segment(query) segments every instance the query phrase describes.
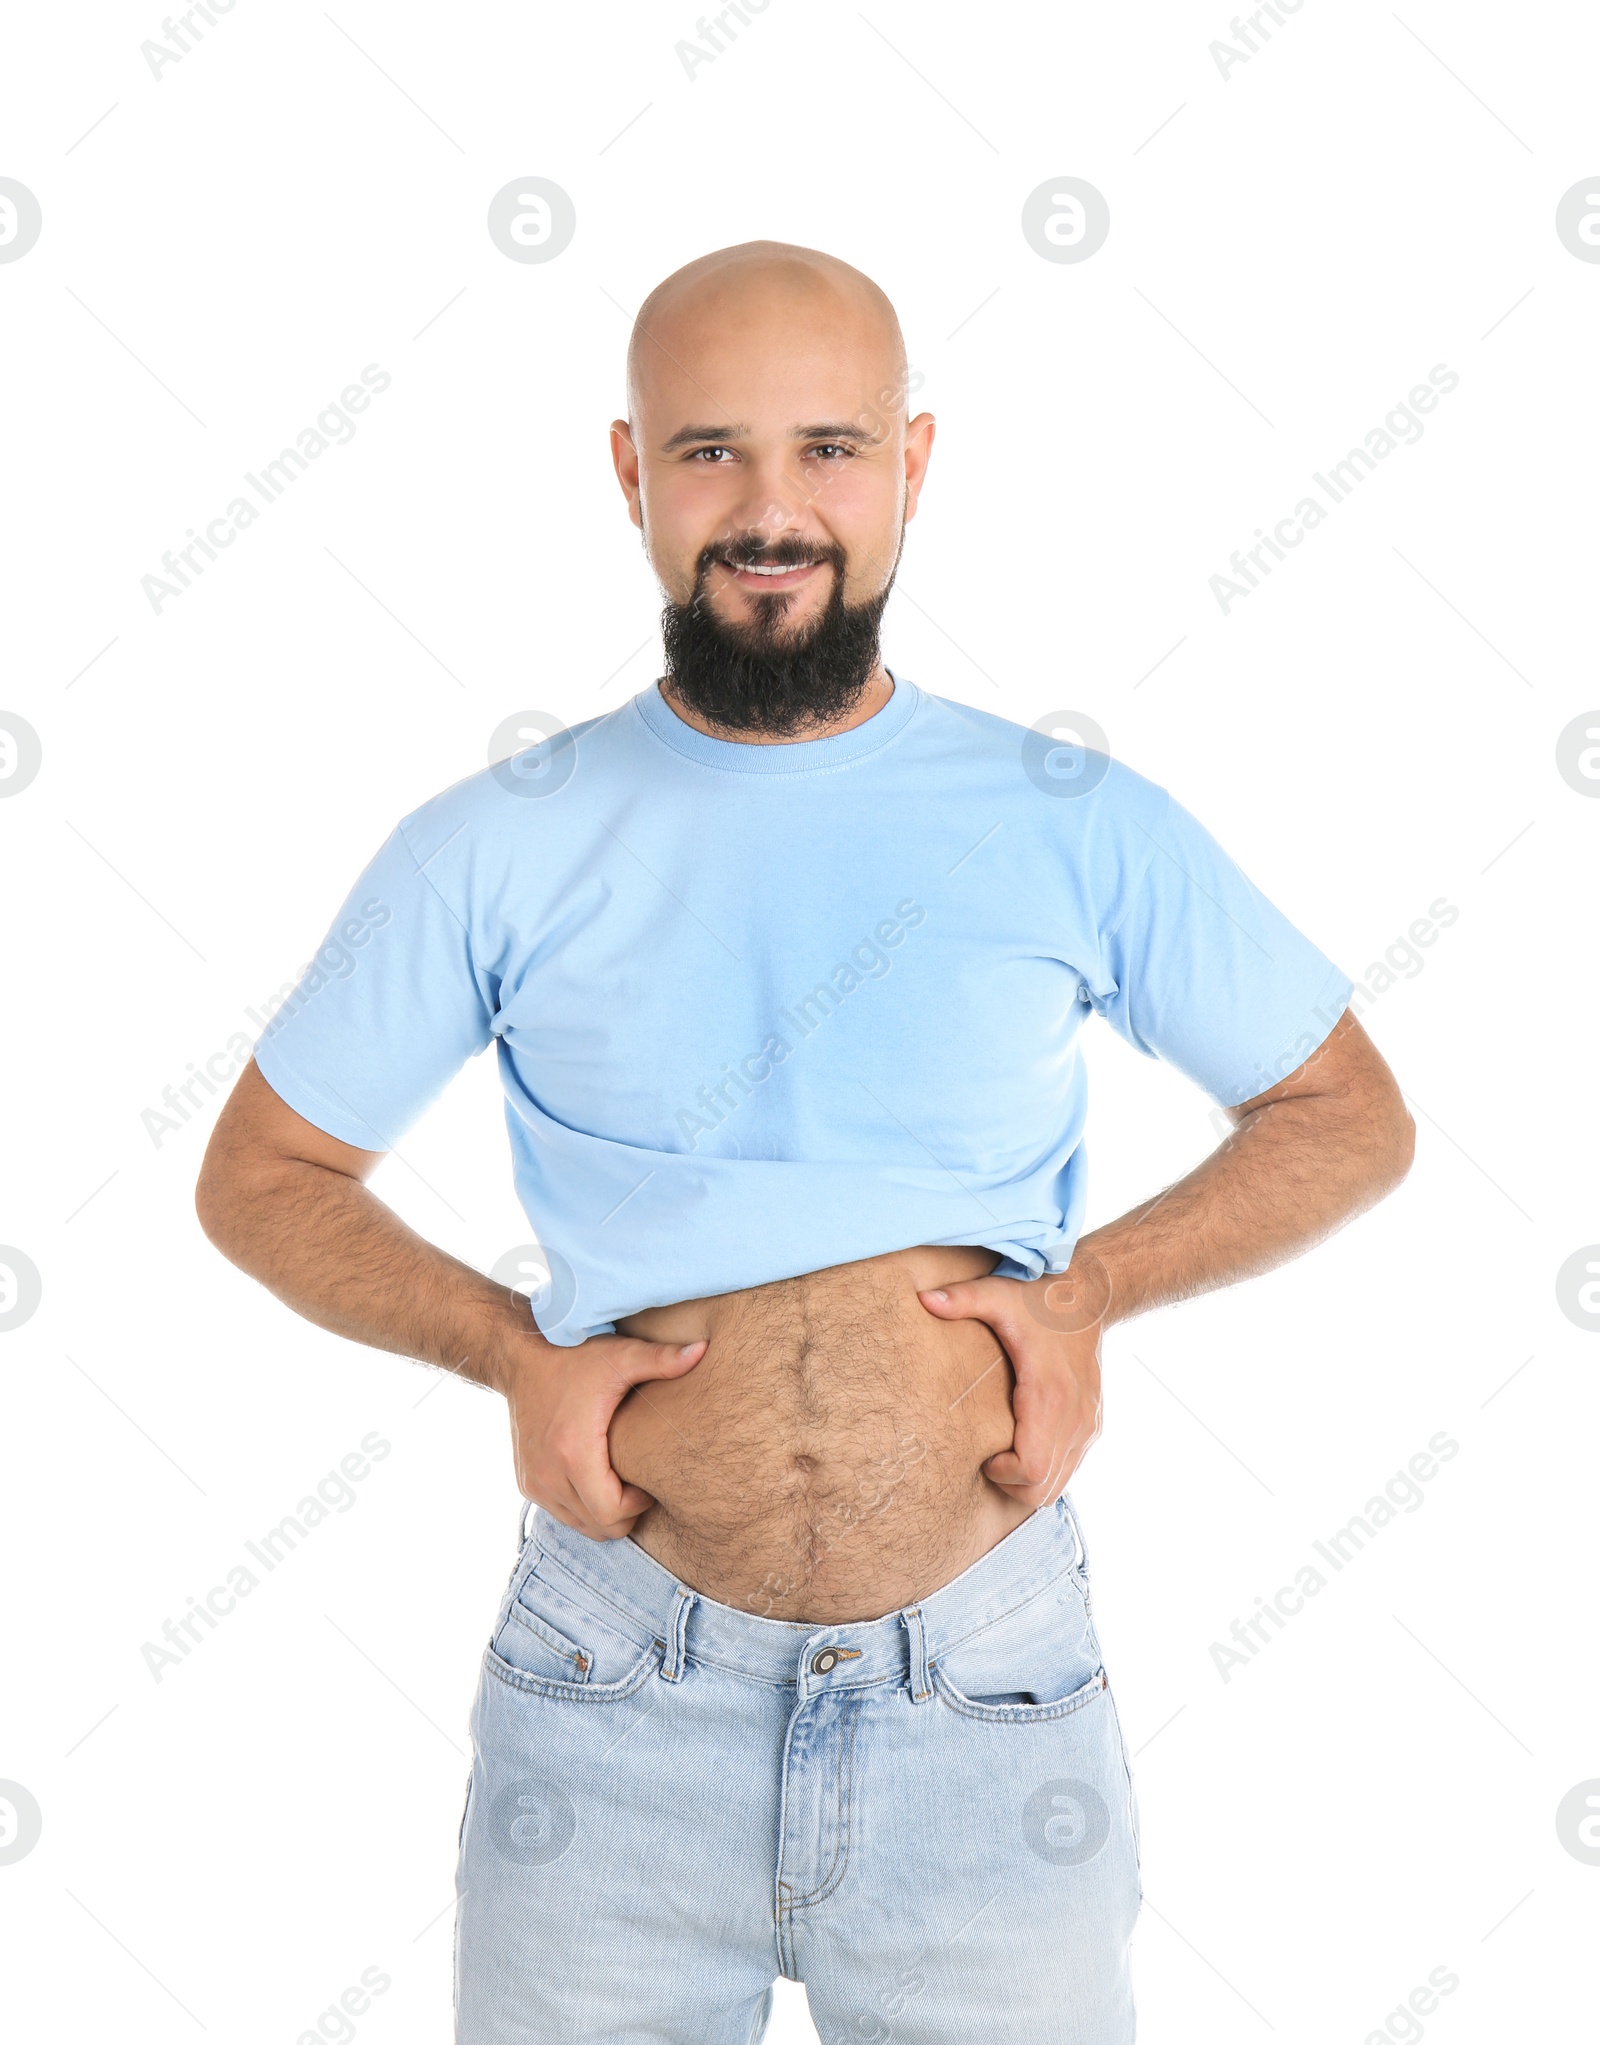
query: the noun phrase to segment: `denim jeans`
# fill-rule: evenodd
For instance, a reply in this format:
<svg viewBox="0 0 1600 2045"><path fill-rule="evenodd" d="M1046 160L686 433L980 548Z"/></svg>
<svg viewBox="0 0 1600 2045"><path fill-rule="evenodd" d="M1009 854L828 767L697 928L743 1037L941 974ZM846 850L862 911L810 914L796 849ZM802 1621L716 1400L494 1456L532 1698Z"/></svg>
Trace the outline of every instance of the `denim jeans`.
<svg viewBox="0 0 1600 2045"><path fill-rule="evenodd" d="M1135 2037L1128 1948L1141 1897L1134 1788L1091 1614L1087 1558L1075 1513L1063 1495L921 1603L869 1622L809 1625L754 1616L700 1596L625 1538L600 1544L536 1511L500 1609L472 1714L473 1762L460 1843L456 1953L457 2045L748 2045L765 2033L776 1976L802 1981L822 2045L995 2045L1125 2045Z"/></svg>

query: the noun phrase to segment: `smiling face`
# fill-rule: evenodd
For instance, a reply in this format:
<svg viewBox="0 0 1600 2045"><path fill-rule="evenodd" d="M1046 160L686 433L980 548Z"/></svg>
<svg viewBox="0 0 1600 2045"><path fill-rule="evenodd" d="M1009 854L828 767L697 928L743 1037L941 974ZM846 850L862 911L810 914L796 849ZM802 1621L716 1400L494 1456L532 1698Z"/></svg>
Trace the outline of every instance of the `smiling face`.
<svg viewBox="0 0 1600 2045"><path fill-rule="evenodd" d="M617 474L665 595L670 687L691 706L715 683L722 693L704 713L711 721L774 733L842 715L878 674L876 627L896 567L905 523L913 515L933 436L931 415L905 421L905 356L892 306L869 280L835 259L779 244L755 243L700 259L659 286L640 310L629 358L630 420L613 422L612 439Z"/></svg>

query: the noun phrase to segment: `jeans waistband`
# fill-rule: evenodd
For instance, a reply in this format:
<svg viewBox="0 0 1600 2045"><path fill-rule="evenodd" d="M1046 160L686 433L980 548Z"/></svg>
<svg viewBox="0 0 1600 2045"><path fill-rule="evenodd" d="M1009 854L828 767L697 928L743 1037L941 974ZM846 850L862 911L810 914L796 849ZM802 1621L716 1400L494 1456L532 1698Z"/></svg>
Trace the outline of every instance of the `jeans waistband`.
<svg viewBox="0 0 1600 2045"><path fill-rule="evenodd" d="M829 1688L904 1681L918 1699L931 1694L927 1665L977 1632L1029 1602L1066 1571L1085 1576L1088 1556L1075 1512L1065 1492L1052 1506L1041 1507L959 1576L915 1603L876 1619L830 1623L778 1620L739 1610L695 1592L627 1537L599 1543L571 1529L542 1509L524 1509L523 1531L545 1557L665 1649L661 1673L669 1680L680 1678L686 1660L694 1659L760 1680L797 1684L803 1692L825 1678Z"/></svg>

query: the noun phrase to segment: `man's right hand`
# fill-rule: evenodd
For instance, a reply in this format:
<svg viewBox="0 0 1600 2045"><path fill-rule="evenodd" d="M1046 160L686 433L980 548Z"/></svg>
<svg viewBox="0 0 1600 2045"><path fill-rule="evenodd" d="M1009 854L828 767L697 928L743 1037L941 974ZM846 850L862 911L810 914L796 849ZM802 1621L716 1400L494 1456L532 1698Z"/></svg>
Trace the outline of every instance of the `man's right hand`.
<svg viewBox="0 0 1600 2045"><path fill-rule="evenodd" d="M385 1153L353 1148L302 1117L275 1093L252 1061L244 1069L213 1130L196 1193L197 1214L207 1235L228 1257L305 1317L341 1336L431 1364L503 1393L510 1408L517 1480L523 1493L579 1532L599 1540L623 1537L655 1501L637 1485L624 1485L611 1466L607 1429L620 1402L639 1382L684 1376L700 1359L708 1343L657 1343L630 1336L598 1336L573 1347L552 1346L538 1330L527 1299L420 1238L366 1187Z"/></svg>
<svg viewBox="0 0 1600 2045"><path fill-rule="evenodd" d="M654 1343L626 1336L595 1336L571 1348L552 1345L535 1332L510 1348L496 1377L509 1408L517 1482L521 1493L591 1540L610 1540L625 1536L654 1500L638 1486L622 1482L611 1465L607 1432L617 1407L635 1384L683 1376L699 1362L708 1344L704 1339L684 1345Z"/></svg>

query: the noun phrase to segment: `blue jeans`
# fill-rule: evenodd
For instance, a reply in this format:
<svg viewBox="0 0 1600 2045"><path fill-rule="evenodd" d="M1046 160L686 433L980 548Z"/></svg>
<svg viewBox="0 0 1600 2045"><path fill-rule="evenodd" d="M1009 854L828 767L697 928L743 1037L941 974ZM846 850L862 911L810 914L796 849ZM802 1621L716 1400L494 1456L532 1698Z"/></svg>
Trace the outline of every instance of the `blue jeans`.
<svg viewBox="0 0 1600 2045"><path fill-rule="evenodd" d="M922 1602L877 1620L823 1625L765 1619L698 1596L626 1538L599 1544L537 1511L502 1603L472 1714L473 1763L460 1846L456 1956L457 2045L750 2045L764 2035L776 1976L802 1981L823 2045L999 2045L1125 2045L1135 2037L1128 1948L1140 1898L1135 1793L1091 1615L1087 1560L1075 1513L1063 1496Z"/></svg>

